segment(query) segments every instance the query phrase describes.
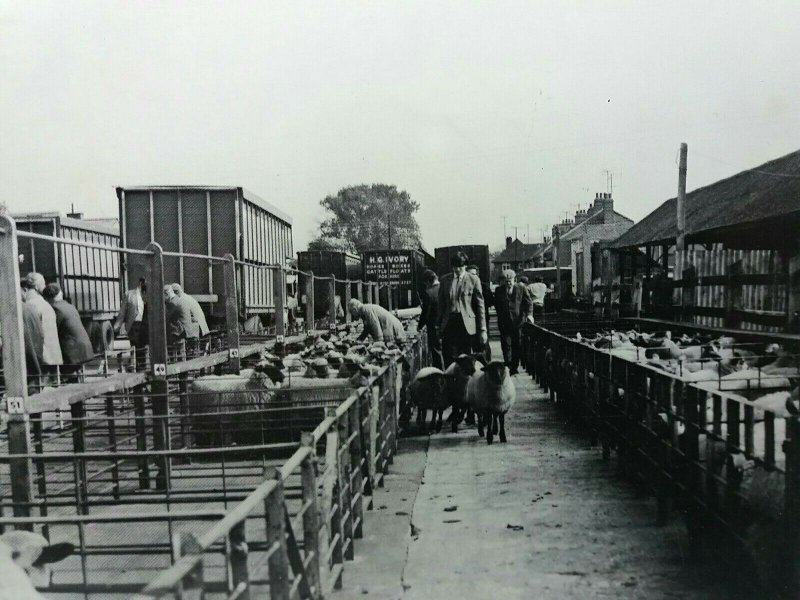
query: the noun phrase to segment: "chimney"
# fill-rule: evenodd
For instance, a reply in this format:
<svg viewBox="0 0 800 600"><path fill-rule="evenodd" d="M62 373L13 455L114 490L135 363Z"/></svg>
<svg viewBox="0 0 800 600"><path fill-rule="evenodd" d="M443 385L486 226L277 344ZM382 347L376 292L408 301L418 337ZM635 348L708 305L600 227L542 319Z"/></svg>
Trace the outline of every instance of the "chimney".
<svg viewBox="0 0 800 600"><path fill-rule="evenodd" d="M588 215L586 210L582 210L580 209L576 211L575 215L574 222L576 226L580 224L588 218Z"/></svg>
<svg viewBox="0 0 800 600"><path fill-rule="evenodd" d="M72 203L71 206L71 212L66 215L68 218L77 219L82 219L83 217L83 213L81 213L75 212L74 203Z"/></svg>
<svg viewBox="0 0 800 600"><path fill-rule="evenodd" d="M613 218L612 214L614 208L612 194L610 193L597 193L595 197L594 203L592 208L592 212L598 212L603 211L603 223L609 223L613 222Z"/></svg>
<svg viewBox="0 0 800 600"><path fill-rule="evenodd" d="M506 248L508 248L511 246L512 242L512 237L508 236L505 241L506 241Z"/></svg>

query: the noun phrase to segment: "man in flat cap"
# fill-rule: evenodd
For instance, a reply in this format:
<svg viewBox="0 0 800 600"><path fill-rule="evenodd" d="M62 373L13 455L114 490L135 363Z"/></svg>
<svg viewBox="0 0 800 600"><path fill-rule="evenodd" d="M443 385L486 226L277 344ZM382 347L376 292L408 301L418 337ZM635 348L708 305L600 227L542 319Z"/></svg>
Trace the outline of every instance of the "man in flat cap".
<svg viewBox="0 0 800 600"><path fill-rule="evenodd" d="M348 309L353 318L362 320L364 328L361 338L371 337L373 341L398 342L405 340L405 332L401 322L391 313L379 305L373 304L365 304L356 299L351 299L348 305Z"/></svg>
<svg viewBox="0 0 800 600"><path fill-rule="evenodd" d="M530 313L532 308L530 292L524 284L516 282L516 273L512 270L504 270L499 287L495 290L494 301L501 339L501 343L504 359L512 375L517 374L520 358L520 329L523 323Z"/></svg>

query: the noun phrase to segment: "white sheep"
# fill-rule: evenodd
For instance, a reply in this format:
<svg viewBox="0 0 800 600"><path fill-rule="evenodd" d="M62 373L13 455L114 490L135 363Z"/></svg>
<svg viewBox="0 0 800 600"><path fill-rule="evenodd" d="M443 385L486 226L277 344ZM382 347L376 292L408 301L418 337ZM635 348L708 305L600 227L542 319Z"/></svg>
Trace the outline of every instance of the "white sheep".
<svg viewBox="0 0 800 600"><path fill-rule="evenodd" d="M68 542L51 544L40 534L22 530L14 530L0 535L0 600L46 600L35 588L32 578L40 580L44 584L49 584L49 573L48 564L59 561L73 553L75 547Z"/></svg>
<svg viewBox="0 0 800 600"><path fill-rule="evenodd" d="M417 425L424 430L428 408L432 411L432 419L429 430L440 432L442 427L443 412L448 405L445 390L445 375L440 369L433 367L424 367L418 371L408 388L408 392L411 403L417 407Z"/></svg>
<svg viewBox="0 0 800 600"><path fill-rule="evenodd" d="M500 442L506 442L506 437L504 425L505 415L513 406L516 396L516 390L506 365L501 361L493 360L488 363L481 372L476 372L469 380L466 391L467 402L475 411L478 417L478 435L483 436L483 425L485 421L487 443L491 444L493 440L493 434L497 432L499 423L499 436Z"/></svg>
<svg viewBox="0 0 800 600"><path fill-rule="evenodd" d="M211 375L199 377L192 382L187 400L191 423L197 445L201 447L211 447L224 446L234 443L241 445L248 445L261 443L260 431L253 427L253 418L252 411L266 407L274 395L275 388L283 381L284 375L278 367L263 361L251 369L243 369L239 375ZM224 413L234 413L227 420Z"/></svg>

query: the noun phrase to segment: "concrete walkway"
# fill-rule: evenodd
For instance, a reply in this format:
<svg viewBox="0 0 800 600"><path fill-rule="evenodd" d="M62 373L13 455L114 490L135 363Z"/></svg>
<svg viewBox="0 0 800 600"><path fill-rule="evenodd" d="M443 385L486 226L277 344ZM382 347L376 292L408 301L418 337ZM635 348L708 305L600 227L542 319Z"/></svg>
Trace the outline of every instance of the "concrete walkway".
<svg viewBox="0 0 800 600"><path fill-rule="evenodd" d="M487 445L474 428L422 438L405 439L385 487L375 495L375 510L368 514L365 526L368 537L356 543L356 561L346 564L344 589L333 598L473 599L662 598L710 599L727 597L719 587L690 566L685 547L685 530L680 520L661 528L655 526L655 506L651 499L637 497L630 484L614 479L613 466L603 462L599 451L564 424L545 395L523 373L515 377L519 398L507 421L508 443Z"/></svg>

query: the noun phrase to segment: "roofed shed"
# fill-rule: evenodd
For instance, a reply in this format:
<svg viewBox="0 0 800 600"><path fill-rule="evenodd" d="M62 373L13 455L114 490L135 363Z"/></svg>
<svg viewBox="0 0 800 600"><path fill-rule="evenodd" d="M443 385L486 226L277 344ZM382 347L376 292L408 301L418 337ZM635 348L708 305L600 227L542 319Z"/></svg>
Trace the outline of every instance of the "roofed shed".
<svg viewBox="0 0 800 600"><path fill-rule="evenodd" d="M793 331L798 327L797 314L800 307L800 151L794 152L688 193L686 197L685 252L676 254L677 220L677 199L671 198L615 240L611 246L618 255L619 274L623 282L632 284L637 277L643 281L642 310L664 318L673 318L706 326L727 327L777 332L786 330ZM671 281L672 293L665 289L664 280Z"/></svg>

